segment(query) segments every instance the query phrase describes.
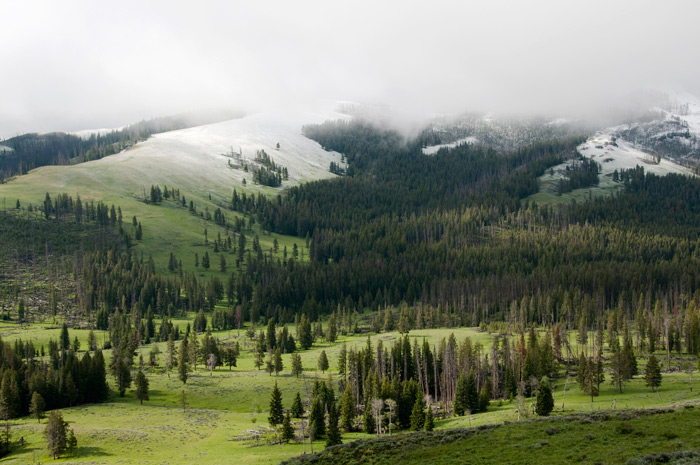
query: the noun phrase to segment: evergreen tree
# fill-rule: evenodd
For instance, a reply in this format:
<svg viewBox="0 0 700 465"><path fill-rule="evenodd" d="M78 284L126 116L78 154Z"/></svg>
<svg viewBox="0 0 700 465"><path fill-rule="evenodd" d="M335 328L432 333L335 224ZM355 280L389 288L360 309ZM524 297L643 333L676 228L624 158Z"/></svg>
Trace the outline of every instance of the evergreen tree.
<svg viewBox="0 0 700 465"><path fill-rule="evenodd" d="M326 340L331 343L335 342L337 338L337 324L336 317L335 313L332 313L328 321L326 332Z"/></svg>
<svg viewBox="0 0 700 465"><path fill-rule="evenodd" d="M654 391L661 385L662 377L661 371L656 357L652 354L649 358L646 366L645 373L645 384L650 387Z"/></svg>
<svg viewBox="0 0 700 465"><path fill-rule="evenodd" d="M425 421L424 428L425 431L433 431L434 427L434 418L431 407L428 407L425 417Z"/></svg>
<svg viewBox="0 0 700 465"><path fill-rule="evenodd" d="M471 414L479 412L479 398L474 371L472 370L469 375L467 379L466 393L467 408Z"/></svg>
<svg viewBox="0 0 700 465"><path fill-rule="evenodd" d="M466 376L463 371L459 376L457 382L454 399L453 408L453 412L455 416L463 416L468 408L467 387L467 380Z"/></svg>
<svg viewBox="0 0 700 465"><path fill-rule="evenodd" d="M487 379L482 386L481 390L479 391L478 412L486 412L490 404L491 392L490 383Z"/></svg>
<svg viewBox="0 0 700 465"><path fill-rule="evenodd" d="M202 258L202 265L207 271L210 267L210 260L209 256L208 251L205 251L205 253L203 257Z"/></svg>
<svg viewBox="0 0 700 465"><path fill-rule="evenodd" d="M276 332L276 326L273 318L270 318L268 322L266 334L267 347L265 348L268 350L273 350L277 347Z"/></svg>
<svg viewBox="0 0 700 465"><path fill-rule="evenodd" d="M277 382L275 382L275 385L271 393L269 412L268 420L271 427L275 428L277 425L281 424L284 420L284 414L282 402L282 397L281 392L278 387Z"/></svg>
<svg viewBox="0 0 700 465"><path fill-rule="evenodd" d="M554 406L554 402L551 388L549 379L545 375L540 382L537 390L537 394L536 413L540 416L548 416L552 411Z"/></svg>
<svg viewBox="0 0 700 465"><path fill-rule="evenodd" d="M40 422L41 418L43 418L45 409L45 402L43 398L39 392L35 391L32 394L32 396L29 410L31 415L35 418Z"/></svg>
<svg viewBox="0 0 700 465"><path fill-rule="evenodd" d="M610 360L611 376L611 383L617 388L620 393L622 393L622 385L627 379L626 377L625 362L616 332L611 337L609 344L611 352Z"/></svg>
<svg viewBox="0 0 700 465"><path fill-rule="evenodd" d="M354 398L352 394L352 389L350 385L346 385L346 386L341 403L341 425L343 429L347 432L351 432L354 428L355 410L355 405Z"/></svg>
<svg viewBox="0 0 700 465"><path fill-rule="evenodd" d="M635 356L631 338L629 335L626 335L622 350L623 375L625 379L630 380L638 374L638 368L637 361Z"/></svg>
<svg viewBox="0 0 700 465"><path fill-rule="evenodd" d="M325 370L329 368L329 363L325 350L322 350L319 356L318 363L318 368L322 370L323 374Z"/></svg>
<svg viewBox="0 0 700 465"><path fill-rule="evenodd" d="M60 344L61 350L62 350L66 351L70 349L70 340L66 323L63 323L60 336Z"/></svg>
<svg viewBox="0 0 700 465"><path fill-rule="evenodd" d="M179 354L178 367L178 372L179 378L185 385L188 377L189 366L188 349L187 339L183 339L180 346Z"/></svg>
<svg viewBox="0 0 700 465"><path fill-rule="evenodd" d="M64 420L60 411L55 410L50 412L45 431L45 435L47 439L49 452L55 460L67 449L70 444L72 450L78 444L72 431Z"/></svg>
<svg viewBox="0 0 700 465"><path fill-rule="evenodd" d="M149 383L143 371L139 370L139 371L136 377L136 390L135 395L137 400L139 400L142 406L144 400L149 400Z"/></svg>
<svg viewBox="0 0 700 465"><path fill-rule="evenodd" d="M421 397L417 397L412 409L411 414L410 420L411 426L411 430L415 431L419 431L423 429L425 423L425 419L424 404Z"/></svg>
<svg viewBox="0 0 700 465"><path fill-rule="evenodd" d="M291 371L293 376L296 376L297 378L303 373L303 369L301 357L299 354L294 353L291 357L292 363Z"/></svg>
<svg viewBox="0 0 700 465"><path fill-rule="evenodd" d="M298 331L298 337L300 345L302 349L307 350L312 346L313 342L313 335L311 331L311 324L306 315L302 315L299 326Z"/></svg>
<svg viewBox="0 0 700 465"><path fill-rule="evenodd" d="M275 349L274 356L274 370L276 375L278 375L283 369L283 364L281 352L279 347Z"/></svg>
<svg viewBox="0 0 700 465"><path fill-rule="evenodd" d="M313 436L316 440L324 436L326 432L325 425L325 408L322 401L319 397L315 397L312 403L311 410L309 416L309 426L313 431Z"/></svg>
<svg viewBox="0 0 700 465"><path fill-rule="evenodd" d="M341 435L339 428L339 419L337 410L336 405L333 400L328 406L328 417L327 436L326 447L331 446L339 444L342 444L342 440Z"/></svg>
<svg viewBox="0 0 700 465"><path fill-rule="evenodd" d="M301 399L300 394L301 393L297 392L292 404L291 410L290 410L292 417L297 418L302 418L304 413L303 405Z"/></svg>
<svg viewBox="0 0 700 465"><path fill-rule="evenodd" d="M371 401L368 395L365 400L365 403L363 417L363 422L364 432L368 434L374 434L376 431L376 427L374 419L371 412Z"/></svg>
<svg viewBox="0 0 700 465"><path fill-rule="evenodd" d="M290 412L288 410L284 416L284 420L282 424L282 431L281 435L283 442L287 443L292 440L294 440L294 429L291 422Z"/></svg>

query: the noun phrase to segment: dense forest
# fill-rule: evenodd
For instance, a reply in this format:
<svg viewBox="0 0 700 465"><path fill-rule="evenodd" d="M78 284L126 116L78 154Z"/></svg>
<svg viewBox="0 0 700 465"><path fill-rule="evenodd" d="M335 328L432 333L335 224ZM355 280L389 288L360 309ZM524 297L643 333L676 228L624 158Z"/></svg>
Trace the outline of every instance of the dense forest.
<svg viewBox="0 0 700 465"><path fill-rule="evenodd" d="M427 158L393 132L384 133L361 123L329 123L306 131L329 149L343 150L355 174L293 188L287 195L271 199L234 194L232 208L251 216L270 230L310 238L308 251L311 262L303 267L291 261L282 265L267 257L249 262L243 279L253 298L246 300L252 314L289 320L299 311L314 319L335 310L338 305L348 310L406 304L439 308L442 323L475 325L487 320L518 321L522 324L561 322L575 328L583 321L591 325L610 309L620 307L630 314L642 295L647 308L660 301L665 309L682 309L698 287L696 240L698 220L697 203L700 187L697 180L680 176L659 177L645 174L641 168L620 175L626 188L614 197L566 207L543 207L520 200L537 190L537 176L574 153L580 137L543 143L502 154L468 144ZM512 310L520 307L524 298L528 303L525 312Z"/></svg>

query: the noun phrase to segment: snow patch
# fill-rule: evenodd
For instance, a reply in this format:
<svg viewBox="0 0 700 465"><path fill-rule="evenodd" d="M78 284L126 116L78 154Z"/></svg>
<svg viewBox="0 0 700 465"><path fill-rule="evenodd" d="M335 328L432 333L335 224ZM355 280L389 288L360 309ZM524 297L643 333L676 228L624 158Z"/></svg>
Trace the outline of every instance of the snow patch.
<svg viewBox="0 0 700 465"><path fill-rule="evenodd" d="M422 148L422 153L426 155L433 155L437 153L440 149L444 148L451 149L463 144L477 144L478 142L477 137L470 136L458 140L451 143L435 145Z"/></svg>

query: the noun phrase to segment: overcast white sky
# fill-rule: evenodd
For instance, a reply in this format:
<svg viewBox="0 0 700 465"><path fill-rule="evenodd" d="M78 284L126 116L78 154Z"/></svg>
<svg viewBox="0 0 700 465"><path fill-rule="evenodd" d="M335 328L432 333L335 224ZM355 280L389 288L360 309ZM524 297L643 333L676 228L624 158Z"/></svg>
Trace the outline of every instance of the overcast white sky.
<svg viewBox="0 0 700 465"><path fill-rule="evenodd" d="M110 1L25 1L0 1L0 138L28 131L70 130L120 126L141 119L199 109L225 106L250 110L280 106L305 106L321 101L348 100L387 105L404 115L462 111L553 111L569 113L626 91L678 81L700 88L700 2L696 0L649 0L423 1L225 1Z"/></svg>

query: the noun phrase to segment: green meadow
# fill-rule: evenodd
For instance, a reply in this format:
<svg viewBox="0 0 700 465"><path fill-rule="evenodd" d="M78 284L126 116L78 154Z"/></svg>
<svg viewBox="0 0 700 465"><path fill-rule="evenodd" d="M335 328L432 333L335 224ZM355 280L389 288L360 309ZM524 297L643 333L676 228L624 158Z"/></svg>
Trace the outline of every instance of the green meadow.
<svg viewBox="0 0 700 465"><path fill-rule="evenodd" d="M276 463L311 450L311 444L274 444L275 435L268 429L267 413L272 386L277 382L282 392L284 407L289 407L297 391L306 399L316 379L337 381L337 354L343 344L360 349L367 344L367 334L342 336L333 344L318 342L309 350L300 352L305 374L298 378L290 375L291 355L283 355L284 370L277 377L254 367L250 341L243 330L213 332L221 341L238 340L242 348L237 368L218 367L211 373L201 363L190 373L186 385L179 380L176 372L167 373L163 370L166 343L143 345L137 350L136 367L141 354L146 361L151 351L158 345L158 367L143 367L149 381L149 400L140 405L130 389L122 399L114 391L109 402L64 409L62 413L78 436L78 448L74 455L58 459L60 463L132 464L212 464L244 462L251 465ZM645 386L641 375L624 385L623 393L618 393L608 380L601 387L601 394L593 400L579 390L573 377L567 383L563 368L554 389L555 408L553 416L563 416L583 412L693 405L700 401L700 385L691 390L689 374L684 372L665 373L661 388L655 393ZM2 462L12 464L45 463L50 461L43 433L45 419L40 424L33 418L10 420L14 442L25 441ZM491 401L488 412L474 415L436 420L436 431L518 422L517 401ZM15 323L3 322L0 326L0 334L5 341L30 340L38 347L59 336L60 322L25 324L21 330ZM492 340L490 335L475 328L413 330L408 336L421 342L425 339L432 345L454 333L458 342L468 337L488 348ZM373 347L380 338L386 348L401 336L397 332L370 335ZM317 368L317 360L322 349L328 354L331 368L323 374ZM84 348L87 344L87 330L70 330L71 341L76 335ZM520 417L521 422L532 416L531 400L527 400ZM344 442L370 437L362 432L343 435ZM324 449L324 440L312 444L315 452ZM173 320L182 330L189 320ZM112 354L107 349L105 356L108 362ZM105 337L97 331L98 341ZM108 375L109 382L113 385L113 378Z"/></svg>

